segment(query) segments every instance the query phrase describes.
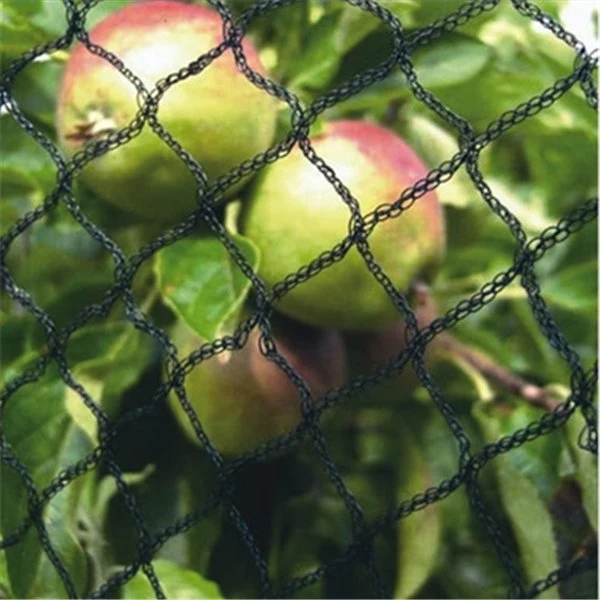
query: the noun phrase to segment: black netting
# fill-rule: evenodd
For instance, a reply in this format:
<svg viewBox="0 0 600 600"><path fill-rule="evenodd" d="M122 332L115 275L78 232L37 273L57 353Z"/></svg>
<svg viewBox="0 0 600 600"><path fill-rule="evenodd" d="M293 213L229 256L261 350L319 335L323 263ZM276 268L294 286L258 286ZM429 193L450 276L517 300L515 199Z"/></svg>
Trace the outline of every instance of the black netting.
<svg viewBox="0 0 600 600"><path fill-rule="evenodd" d="M33 49L3 68L1 87L2 108L49 154L57 169L56 187L40 206L20 218L1 239L2 290L44 327L48 350L3 389L0 399L3 409L14 393L39 380L53 363L57 366L64 383L75 392L97 420L100 444L89 455L62 471L45 489L39 489L2 434L2 463L17 474L26 490L29 516L14 531L5 533L1 548L19 545L33 527L41 545L62 580L68 597L77 597L76 587L41 519L44 506L64 488L100 465L112 476L138 531L138 558L98 586L89 597L109 597L141 568L148 578L157 597L165 597L150 560L170 538L189 529L222 505L245 543L258 572L263 597L288 597L355 560L367 569L375 596L388 597L373 553L373 539L405 517L464 488L469 499L510 579L509 597L533 597L575 573L595 568L597 558L592 551L528 587L511 545L483 499L478 480L480 470L497 456L559 429L578 411L587 423L580 437L581 448L597 455L596 411L593 402L597 381L597 368L586 371L575 348L568 342L546 304L534 267L549 249L578 233L597 214L597 198L582 200L580 206L535 238L529 239L517 217L494 196L479 167L480 153L493 141L518 124L560 100L573 86L581 86L591 110L597 110L597 91L593 78L598 56L587 53L584 45L539 7L526 0L512 0L513 9L540 24L573 49L576 57L572 72L536 96L498 117L481 134L421 85L411 62L411 51L499 6L501 0L472 0L444 18L407 36L398 18L375 0L345 0L357 10L372 14L386 26L393 39L393 52L380 64L356 75L307 107L286 88L250 69L240 44L250 24L260 16L290 4L295 0L259 0L235 21L226 1L208 0L222 16L226 42L148 89L118 57L91 43L85 28L86 16L99 0L64 0L69 28L60 38ZM528 426L476 452L455 411L424 365L424 349L434 338L493 301L514 280L519 280L540 329L570 367L571 386L569 399ZM360 504L347 487L331 455L319 424L320 417L358 392L375 386L411 363L459 446L458 472L368 523ZM422 329L405 295L398 291L377 263L369 247L369 235L382 221L397 218L429 191L451 178L463 164L489 209L503 221L514 237L514 265ZM269 325L274 305L292 289L342 259L353 246L358 249L366 264L405 319L410 340L406 348L379 369L330 392L315 406L306 384L275 347ZM399 67L415 97L457 131L461 151L409 188L393 203L362 217L355 200L333 171L315 152L308 138L311 125L327 109L382 80ZM217 216L225 191L245 176L287 155L296 143L338 191L352 213L352 225L347 238L268 291ZM262 462L276 452L308 440L351 517L354 538L342 555L277 590L273 588L264 554L232 497L234 476L250 464ZM257 309L232 334L206 344L182 359L167 334L153 323L134 300L133 280L142 265L160 250L183 239L202 221L208 226L252 284ZM161 124L157 115L161 99L171 87L200 72L230 47L246 79L265 92L287 103L292 113L290 132L280 143L241 164L209 187L202 168ZM197 210L130 258L83 212L73 193L73 181L87 163L134 138L148 126L175 151L197 180ZM242 348L256 325L262 333L261 352L283 370L301 392L303 421L296 429L235 460L227 461L212 446L186 397L183 381L196 364L224 351ZM11 91L16 77L40 55L69 47L77 39L120 71L137 88L139 111L128 126L88 145L68 162L50 139L24 115ZM113 442L120 431L156 410L174 388L218 474L218 483L208 501L161 531L151 532L114 456ZM105 291L102 301L87 306L64 327L58 327L49 315L12 276L6 261L10 246L35 223L47 218L62 203L81 226L110 253L114 262L114 285ZM65 354L71 336L93 319L102 319L121 301L131 325L161 344L169 376L147 405L125 413L114 424L74 375Z"/></svg>

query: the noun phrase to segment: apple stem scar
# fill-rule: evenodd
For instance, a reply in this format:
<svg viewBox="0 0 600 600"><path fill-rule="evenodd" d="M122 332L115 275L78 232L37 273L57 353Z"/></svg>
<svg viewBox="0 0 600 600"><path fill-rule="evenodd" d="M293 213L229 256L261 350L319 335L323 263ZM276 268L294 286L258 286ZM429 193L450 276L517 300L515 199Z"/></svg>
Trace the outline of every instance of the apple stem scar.
<svg viewBox="0 0 600 600"><path fill-rule="evenodd" d="M83 143L97 139L102 136L107 135L117 130L117 126L115 121L98 110L95 109L88 112L84 121L75 124L75 130L67 134L66 138L75 142Z"/></svg>

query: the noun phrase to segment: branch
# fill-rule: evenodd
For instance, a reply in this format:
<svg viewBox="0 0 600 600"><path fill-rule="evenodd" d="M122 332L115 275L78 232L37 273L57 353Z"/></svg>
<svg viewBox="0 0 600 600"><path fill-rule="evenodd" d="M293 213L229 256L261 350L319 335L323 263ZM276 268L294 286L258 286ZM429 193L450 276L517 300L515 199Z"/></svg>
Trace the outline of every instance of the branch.
<svg viewBox="0 0 600 600"><path fill-rule="evenodd" d="M560 404L551 394L542 388L509 371L479 351L464 345L449 334L439 334L439 348L461 358L481 373L485 378L494 382L511 393L519 396L528 402L545 410L552 411Z"/></svg>
<svg viewBox="0 0 600 600"><path fill-rule="evenodd" d="M542 388L509 371L481 352L463 344L449 333L442 333L437 336L436 343L437 347L462 359L482 374L485 378L494 382L504 389L522 398L528 402L545 410L552 411L560 404L551 394ZM428 286L418 283L413 288L414 298L417 306L419 326L423 327L439 316L439 311Z"/></svg>

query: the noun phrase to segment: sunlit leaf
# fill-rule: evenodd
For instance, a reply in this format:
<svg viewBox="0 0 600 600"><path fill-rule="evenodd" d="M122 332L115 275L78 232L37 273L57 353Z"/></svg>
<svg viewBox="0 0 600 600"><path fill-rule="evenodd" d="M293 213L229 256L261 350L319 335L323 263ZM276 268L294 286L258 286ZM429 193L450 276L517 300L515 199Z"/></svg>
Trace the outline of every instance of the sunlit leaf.
<svg viewBox="0 0 600 600"><path fill-rule="evenodd" d="M160 583L162 590L166 597L182 600L187 599L219 599L223 597L216 583L208 580L191 570L182 568L170 561L162 559L158 559L151 562ZM123 591L124 597L134 599L146 599L154 596L153 588L144 573L140 571L129 581L125 585Z"/></svg>
<svg viewBox="0 0 600 600"><path fill-rule="evenodd" d="M23 388L11 396L4 411L3 420L7 439L15 455L26 466L39 492L61 470L79 460L91 449L88 438L75 423L66 408L66 386L58 377L55 369L39 382ZM20 543L6 550L8 571L12 588L17 597L67 597L62 581L43 550L35 528L32 527ZM81 480L70 484L50 501L43 513L50 540L64 563L79 594L84 596L88 573L85 555L76 535L75 508L81 491ZM27 515L28 504L26 490L15 472L4 466L3 471L1 526L3 535L11 534Z"/></svg>
<svg viewBox="0 0 600 600"><path fill-rule="evenodd" d="M202 338L212 340L226 320L239 309L251 287L251 283L233 261L220 241L207 236L199 238L182 240L164 249L158 256L156 271L160 281L160 288L164 299L175 312ZM233 239L242 253L255 271L258 267L258 250L248 239L234 234Z"/></svg>

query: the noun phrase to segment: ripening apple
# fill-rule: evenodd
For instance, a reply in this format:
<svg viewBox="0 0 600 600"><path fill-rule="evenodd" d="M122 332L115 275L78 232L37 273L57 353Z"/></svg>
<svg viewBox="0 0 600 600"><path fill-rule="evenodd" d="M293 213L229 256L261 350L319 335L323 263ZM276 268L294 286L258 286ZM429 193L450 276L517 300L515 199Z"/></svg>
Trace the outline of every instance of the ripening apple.
<svg viewBox="0 0 600 600"><path fill-rule="evenodd" d="M241 349L224 352L200 363L187 375L184 384L187 396L207 435L218 451L227 456L237 455L254 449L259 445L291 430L302 421L300 392L279 367L261 354L258 345L260 333L256 326L250 333L246 343ZM330 389L344 384L347 376L345 345L339 332L321 330L285 319L277 319L272 328L277 349L310 387L314 401ZM180 326L173 335L182 357L201 345L201 340L185 326ZM176 395L171 393L170 404L179 423L190 440L199 443L193 428Z"/></svg>
<svg viewBox="0 0 600 600"><path fill-rule="evenodd" d="M211 182L245 160L268 148L274 136L277 107L277 101L266 92L251 84L237 67L230 48L205 69L172 85L160 100L157 119L175 140L201 164ZM223 41L222 19L216 10L170 0L151 0L130 5L113 13L90 31L90 40L113 53L151 90L159 80L180 70ZM148 219L174 222L195 208L195 179L175 152L146 124L142 133L127 143L92 160L82 171L82 180L100 197L126 210ZM129 125L139 108L136 88L114 66L79 43L69 57L59 91L57 115L57 130L60 143L68 155L72 155L90 142ZM245 38L242 45L250 67L264 76L265 71L252 44ZM239 189L245 179L230 190Z"/></svg>
<svg viewBox="0 0 600 600"><path fill-rule="evenodd" d="M363 376L376 371L407 348L407 331L405 320L399 316L391 325L371 330L347 332L343 336L346 344L350 377ZM396 402L411 398L415 390L422 384L413 367L410 358L402 370L360 394L360 403L375 404L382 402ZM425 328L439 315L438 306L425 286L416 283L411 291L412 302L419 330ZM424 353L424 366L428 371L440 360L441 340L445 334L440 334L427 343Z"/></svg>
<svg viewBox="0 0 600 600"><path fill-rule="evenodd" d="M331 248L348 235L350 212L338 192L296 146L289 155L265 168L252 183L241 216L240 228L261 250L262 259L259 273L268 285L272 286ZM379 206L394 202L405 189L426 176L428 170L410 147L394 133L376 124L364 121L346 120L326 124L322 132L310 139L317 155L325 160L358 201L363 217ZM398 318L397 310L384 290L368 269L355 246L338 262L291 290L276 306L283 314L316 326L346 330L371 330L392 325ZM374 257L397 289L406 292L411 281L421 275L426 275L440 262L445 246L444 214L435 192L428 192L399 216L379 223L368 238Z"/></svg>

